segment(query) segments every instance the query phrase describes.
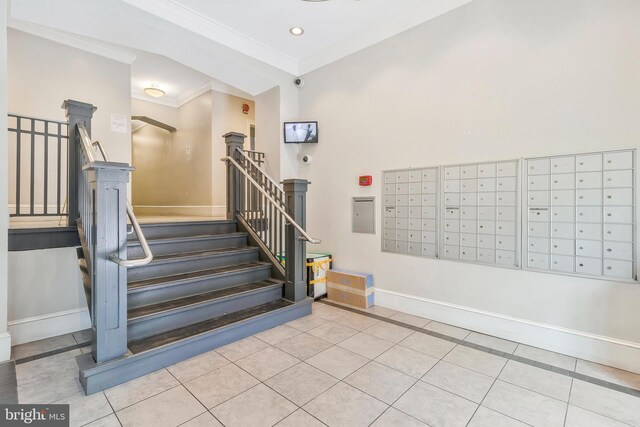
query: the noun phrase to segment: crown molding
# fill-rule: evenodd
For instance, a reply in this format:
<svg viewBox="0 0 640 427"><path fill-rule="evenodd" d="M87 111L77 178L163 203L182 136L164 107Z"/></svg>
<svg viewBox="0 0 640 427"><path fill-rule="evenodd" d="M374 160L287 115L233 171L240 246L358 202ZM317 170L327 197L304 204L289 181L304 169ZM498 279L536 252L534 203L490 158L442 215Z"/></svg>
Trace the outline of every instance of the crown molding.
<svg viewBox="0 0 640 427"><path fill-rule="evenodd" d="M291 57L256 40L230 28L192 9L171 0L122 0L135 7L186 29L251 57L293 75L298 75L298 61Z"/></svg>
<svg viewBox="0 0 640 427"><path fill-rule="evenodd" d="M75 35L24 21L13 19L9 19L7 25L10 28L40 37L68 46L82 50L90 53L130 65L135 61L136 55L124 50L118 49Z"/></svg>
<svg viewBox="0 0 640 427"><path fill-rule="evenodd" d="M164 106L173 108L177 108L180 106L177 99L173 97L164 96L160 98L156 98L146 95L143 90L137 89L132 88L131 95L132 98L135 99L152 103Z"/></svg>
<svg viewBox="0 0 640 427"><path fill-rule="evenodd" d="M469 3L475 0L440 0L436 1L425 1L418 6L391 17L382 24L374 26L365 31L326 47L315 53L310 57L300 60L298 67L300 75L314 71L322 67L401 33Z"/></svg>
<svg viewBox="0 0 640 427"><path fill-rule="evenodd" d="M212 83L208 82L201 86L193 88L178 96L177 99L177 106L180 107L193 100L199 96L207 92L212 90L211 84Z"/></svg>

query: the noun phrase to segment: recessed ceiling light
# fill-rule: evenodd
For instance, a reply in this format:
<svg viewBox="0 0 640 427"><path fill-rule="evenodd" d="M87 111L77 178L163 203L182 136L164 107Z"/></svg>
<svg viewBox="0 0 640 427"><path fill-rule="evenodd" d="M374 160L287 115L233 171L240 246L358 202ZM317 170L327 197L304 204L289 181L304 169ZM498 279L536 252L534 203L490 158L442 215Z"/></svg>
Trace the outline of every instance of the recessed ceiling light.
<svg viewBox="0 0 640 427"><path fill-rule="evenodd" d="M293 35L296 36L300 36L304 34L304 29L300 27L295 26L291 28L290 28L289 32Z"/></svg>
<svg viewBox="0 0 640 427"><path fill-rule="evenodd" d="M164 96L165 95L165 91L161 90L157 84L152 84L150 87L144 88L144 92L148 95L152 97L159 98Z"/></svg>

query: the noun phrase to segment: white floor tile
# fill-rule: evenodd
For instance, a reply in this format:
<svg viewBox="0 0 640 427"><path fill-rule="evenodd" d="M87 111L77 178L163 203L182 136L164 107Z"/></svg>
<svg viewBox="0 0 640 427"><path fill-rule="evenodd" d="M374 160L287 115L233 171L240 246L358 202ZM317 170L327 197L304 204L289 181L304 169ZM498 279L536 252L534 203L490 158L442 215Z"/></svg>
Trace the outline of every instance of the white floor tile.
<svg viewBox="0 0 640 427"><path fill-rule="evenodd" d="M572 382L572 378L559 374L511 360L510 359L501 373L499 379L519 386L563 401L568 402Z"/></svg>
<svg viewBox="0 0 640 427"><path fill-rule="evenodd" d="M324 424L303 410L299 409L293 413L283 420L276 425L278 427L325 427L325 424Z"/></svg>
<svg viewBox="0 0 640 427"><path fill-rule="evenodd" d="M472 332L465 338L465 342L466 341L486 347L494 349L511 354L514 352L518 345L518 343L487 335L474 332Z"/></svg>
<svg viewBox="0 0 640 427"><path fill-rule="evenodd" d="M576 358L553 352L550 351L528 346L520 343L514 353L514 355L520 356L529 359L567 370L574 371L576 363Z"/></svg>
<svg viewBox="0 0 640 427"><path fill-rule="evenodd" d="M430 427L425 424L410 416L390 406L370 427Z"/></svg>
<svg viewBox="0 0 640 427"><path fill-rule="evenodd" d="M274 347L270 347L265 349L244 358L236 362L237 365L261 381L264 381L281 372L301 362L294 357Z"/></svg>
<svg viewBox="0 0 640 427"><path fill-rule="evenodd" d="M574 380L571 393L570 404L577 406L623 423L635 426L640 426L640 398L625 394L586 382L578 380Z"/></svg>
<svg viewBox="0 0 640 427"><path fill-rule="evenodd" d="M301 333L300 330L284 324L267 330L254 335L254 337L273 345L279 342L292 337Z"/></svg>
<svg viewBox="0 0 640 427"><path fill-rule="evenodd" d="M414 326L422 328L428 323L432 320L421 317L401 312L399 312L390 317L389 319L408 324Z"/></svg>
<svg viewBox="0 0 640 427"><path fill-rule="evenodd" d="M224 357L233 362L255 353L268 347L269 347L269 344L252 336L219 348L216 351Z"/></svg>
<svg viewBox="0 0 640 427"><path fill-rule="evenodd" d="M376 324L380 323L380 320L368 317L364 315L354 313L350 313L346 315L335 320L334 323L336 323L350 328L356 330L361 331L370 327Z"/></svg>
<svg viewBox="0 0 640 427"><path fill-rule="evenodd" d="M476 412L467 427L526 427L528 425L507 416L494 411L482 406L480 406Z"/></svg>
<svg viewBox="0 0 640 427"><path fill-rule="evenodd" d="M568 427L627 427L628 425L578 407L569 404L565 426Z"/></svg>
<svg viewBox="0 0 640 427"><path fill-rule="evenodd" d="M416 382L416 379L393 369L373 361L358 370L344 379L343 381L372 396L388 404L392 404Z"/></svg>
<svg viewBox="0 0 640 427"><path fill-rule="evenodd" d="M228 360L215 351L211 351L168 367L167 370L182 383L186 382L206 373L230 363Z"/></svg>
<svg viewBox="0 0 640 427"><path fill-rule="evenodd" d="M173 388L180 384L167 370L163 369L106 390L105 395L116 412L126 407Z"/></svg>
<svg viewBox="0 0 640 427"><path fill-rule="evenodd" d="M300 363L273 377L264 383L297 405L302 406L311 400L327 390L338 382L337 379L322 371L312 366L305 363Z"/></svg>
<svg viewBox="0 0 640 427"><path fill-rule="evenodd" d="M400 345L411 349L431 356L439 359L443 357L454 348L457 344L419 332L416 332L411 335L399 343Z"/></svg>
<svg viewBox="0 0 640 427"><path fill-rule="evenodd" d="M363 427L368 426L389 407L382 402L360 391L353 387L343 383L339 383L310 402L303 408L319 420L332 427Z"/></svg>
<svg viewBox="0 0 640 427"><path fill-rule="evenodd" d="M437 363L439 359L433 357L408 348L401 345L397 345L387 351L374 360L380 363L397 370L415 378L420 378L432 368Z"/></svg>
<svg viewBox="0 0 640 427"><path fill-rule="evenodd" d="M494 383L494 378L470 370L444 361L439 361L421 380L460 396L479 404L481 403L486 394Z"/></svg>
<svg viewBox="0 0 640 427"><path fill-rule="evenodd" d="M244 427L248 426L255 427L270 427L282 420L295 411L297 407L277 393L263 384L259 384L211 410L212 414L224 425L228 427Z"/></svg>
<svg viewBox="0 0 640 427"><path fill-rule="evenodd" d="M201 402L208 408L212 408L258 384L258 380L235 365L230 364L206 374L184 384L185 387Z"/></svg>
<svg viewBox="0 0 640 427"><path fill-rule="evenodd" d="M305 333L303 333L280 342L274 345L279 349L301 360L305 360L324 350L334 345L321 339Z"/></svg>
<svg viewBox="0 0 640 427"><path fill-rule="evenodd" d="M408 337L410 335L414 333L414 331L410 329L404 328L390 323L384 322L380 322L368 328L363 331L365 333L390 342L397 343Z"/></svg>
<svg viewBox="0 0 640 427"><path fill-rule="evenodd" d="M606 381L612 383L640 390L640 374L636 374L631 372L599 364L578 359L576 367L576 372Z"/></svg>
<svg viewBox="0 0 640 427"><path fill-rule="evenodd" d="M393 343L364 333L359 333L339 343L338 346L359 354L370 359L374 359L392 347L393 347Z"/></svg>
<svg viewBox="0 0 640 427"><path fill-rule="evenodd" d="M308 359L305 362L339 379L344 378L369 362L369 359L347 350L340 347L334 346Z"/></svg>
<svg viewBox="0 0 640 427"><path fill-rule="evenodd" d="M440 389L429 384L419 381L392 406L431 426L465 426L473 415L478 405L461 397Z"/></svg>
<svg viewBox="0 0 640 427"><path fill-rule="evenodd" d="M128 407L116 413L123 427L142 427L175 426L184 423L205 412L206 410L184 387L179 386Z"/></svg>
<svg viewBox="0 0 640 427"><path fill-rule="evenodd" d="M433 321L424 326L424 330L425 329L445 335L449 336L454 338L463 339L471 332L468 330L450 325L434 321Z"/></svg>
<svg viewBox="0 0 640 427"><path fill-rule="evenodd" d="M324 340L331 343L336 344L356 334L358 331L342 325L331 322L310 330L307 333L311 335Z"/></svg>
<svg viewBox="0 0 640 427"><path fill-rule="evenodd" d="M507 359L488 353L462 346L459 345L445 356L443 360L492 377L497 377L500 372L507 362Z"/></svg>
<svg viewBox="0 0 640 427"><path fill-rule="evenodd" d="M567 406L567 404L556 399L510 384L497 380L487 395L483 403L484 406L523 422L538 427L562 427L564 422Z"/></svg>

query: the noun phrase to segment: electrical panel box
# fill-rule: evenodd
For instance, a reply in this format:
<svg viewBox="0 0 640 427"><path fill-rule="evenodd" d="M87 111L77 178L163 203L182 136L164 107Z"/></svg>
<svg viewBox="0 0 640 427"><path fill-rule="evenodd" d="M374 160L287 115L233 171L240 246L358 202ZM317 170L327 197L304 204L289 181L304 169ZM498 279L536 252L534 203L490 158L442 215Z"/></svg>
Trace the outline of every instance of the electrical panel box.
<svg viewBox="0 0 640 427"><path fill-rule="evenodd" d="M375 234L375 197L354 197L353 199L352 216L353 214L352 223L352 231L355 233Z"/></svg>

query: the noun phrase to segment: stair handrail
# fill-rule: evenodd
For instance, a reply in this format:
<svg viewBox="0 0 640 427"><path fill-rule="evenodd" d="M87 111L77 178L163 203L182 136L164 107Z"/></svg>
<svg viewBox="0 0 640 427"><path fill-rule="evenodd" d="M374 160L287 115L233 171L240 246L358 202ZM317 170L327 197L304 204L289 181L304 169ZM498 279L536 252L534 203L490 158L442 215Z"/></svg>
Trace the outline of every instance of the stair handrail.
<svg viewBox="0 0 640 427"><path fill-rule="evenodd" d="M147 265L153 260L153 254L141 228L132 207L131 203L127 199L126 212L143 251L145 257L136 259L122 259L114 253L109 256L110 260L123 267L129 268ZM84 125L78 124L79 132L83 149L89 163L95 162L95 152L92 147L97 146L105 163L110 161L103 146L99 141L91 142L86 129Z"/></svg>
<svg viewBox="0 0 640 427"><path fill-rule="evenodd" d="M322 240L311 237L281 206L280 203L273 198L236 160L229 156L226 156L220 159L222 161L230 163L251 182L254 187L263 195L290 224L296 228L301 235L298 239L305 240L313 244L320 244ZM271 178L265 174L272 182L276 182ZM242 153L239 149L238 152Z"/></svg>

